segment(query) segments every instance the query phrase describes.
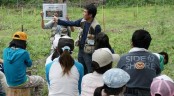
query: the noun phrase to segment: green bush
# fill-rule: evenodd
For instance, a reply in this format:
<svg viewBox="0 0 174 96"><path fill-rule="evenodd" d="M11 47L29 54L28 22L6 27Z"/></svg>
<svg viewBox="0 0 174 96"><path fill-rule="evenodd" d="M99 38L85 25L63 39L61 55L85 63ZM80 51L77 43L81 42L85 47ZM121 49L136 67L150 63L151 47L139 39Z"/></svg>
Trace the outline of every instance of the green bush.
<svg viewBox="0 0 174 96"><path fill-rule="evenodd" d="M172 0L106 0L108 6L124 5L129 6L134 6L138 4L138 5L142 6L148 4L156 4L160 5L167 4L173 5L174 3L174 1ZM19 3L20 4L40 4L45 0L0 0L0 5L4 5L15 4ZM79 0L68 0L71 2L79 2ZM86 0L81 0L82 2Z"/></svg>
<svg viewBox="0 0 174 96"><path fill-rule="evenodd" d="M11 5L19 3L20 4L29 4L42 3L44 1L42 0L0 0L0 5L9 5L13 4Z"/></svg>
<svg viewBox="0 0 174 96"><path fill-rule="evenodd" d="M120 5L133 6L138 4L138 5L142 6L148 4L155 4L160 5L169 4L173 5L174 3L174 1L172 0L105 0L107 1L107 5L112 6Z"/></svg>

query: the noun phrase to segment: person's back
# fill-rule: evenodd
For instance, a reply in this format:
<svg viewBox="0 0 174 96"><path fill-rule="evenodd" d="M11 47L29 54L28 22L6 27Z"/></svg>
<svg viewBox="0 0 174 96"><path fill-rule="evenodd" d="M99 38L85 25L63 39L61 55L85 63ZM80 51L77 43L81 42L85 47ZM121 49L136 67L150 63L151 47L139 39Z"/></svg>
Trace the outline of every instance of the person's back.
<svg viewBox="0 0 174 96"><path fill-rule="evenodd" d="M117 62L119 58L119 55L117 54L112 54L110 50L107 48L101 48L96 50L95 50L93 54L92 55L92 64L94 71L94 72L87 74L83 77L82 82L82 91L81 96L92 96L94 92L94 90L98 87L103 85L104 83L102 79L103 73L112 68L112 62Z"/></svg>
<svg viewBox="0 0 174 96"><path fill-rule="evenodd" d="M169 56L167 52L162 52L164 51L158 53L164 57L164 65L168 64L169 58Z"/></svg>
<svg viewBox="0 0 174 96"><path fill-rule="evenodd" d="M71 68L70 73L70 75L66 74L63 77L62 74L63 68L62 70L61 66L59 62L54 62L52 65L52 66L49 72L50 76L49 75L50 80L49 78L50 81L49 96L60 96L58 95L63 96L78 96L79 92L78 88L79 74L79 73L75 65ZM54 79L57 78L59 79Z"/></svg>
<svg viewBox="0 0 174 96"><path fill-rule="evenodd" d="M3 72L4 72L3 63L3 59L0 58L0 71Z"/></svg>
<svg viewBox="0 0 174 96"><path fill-rule="evenodd" d="M109 70L104 73L102 77L103 77L102 80L104 81L104 85L95 89L94 94L93 96L125 96L122 94L124 94L126 87L127 82L130 80L130 77L128 73L123 70L119 68L113 68Z"/></svg>
<svg viewBox="0 0 174 96"><path fill-rule="evenodd" d="M13 36L13 40L10 42L9 47L5 48L3 52L4 67L4 71L7 81L8 85L11 86L16 86L22 84L27 81L26 70L27 67L31 67L32 63L31 58L30 60L29 54L26 49L26 41L27 37L25 33L23 32L16 32Z"/></svg>
<svg viewBox="0 0 174 96"><path fill-rule="evenodd" d="M7 88L6 78L4 74L3 60L3 59L0 58L0 96L6 96Z"/></svg>
<svg viewBox="0 0 174 96"><path fill-rule="evenodd" d="M15 32L13 36L13 40L10 42L9 47L4 49L3 53L4 67L4 71L7 81L8 87L13 88L23 88L34 87L34 90L33 90L36 95L37 96L42 96L42 91L44 80L41 76L33 75L30 76L26 75L26 71L27 67L31 67L32 63L30 56L27 50L26 49L27 45L26 40L27 40L27 36L25 32Z"/></svg>
<svg viewBox="0 0 174 96"><path fill-rule="evenodd" d="M3 72L1 70L0 73L0 96L6 96L7 88L6 78Z"/></svg>
<svg viewBox="0 0 174 96"><path fill-rule="evenodd" d="M121 57L119 62L117 66L118 67L124 70L129 73L129 74L132 78L130 80L127 85L127 87L134 88L142 88L149 89L151 83L153 78L158 74L157 71L156 71L159 66L159 59L156 57L157 56L145 50L143 52L143 50L141 51L136 51L128 53L128 54Z"/></svg>
<svg viewBox="0 0 174 96"><path fill-rule="evenodd" d="M162 75L158 76L154 78L152 83L151 84L150 90L151 94L151 96L174 96L174 82L171 78L166 75Z"/></svg>
<svg viewBox="0 0 174 96"><path fill-rule="evenodd" d="M97 34L95 42L95 50L101 48L109 48L110 49L113 54L114 52L114 51L111 46L109 42L109 38L107 34L103 32L101 32Z"/></svg>
<svg viewBox="0 0 174 96"><path fill-rule="evenodd" d="M154 77L161 73L160 67L160 63L159 60L156 55L155 55L148 51L149 45L150 47L151 38L150 34L145 30L137 30L133 33L132 38L132 47L133 47L129 52L129 53L121 57L119 62L118 63L117 67L122 69L126 71L130 75L131 79L130 80L127 84L126 96L149 96L150 94L150 85Z"/></svg>
<svg viewBox="0 0 174 96"><path fill-rule="evenodd" d="M103 85L104 83L102 79L103 74L100 74L94 71L94 72L87 74L84 76L83 75L82 84L82 91L81 96L92 96L92 95L94 92L95 88L96 88Z"/></svg>
<svg viewBox="0 0 174 96"><path fill-rule="evenodd" d="M49 92L49 96L78 96L81 92L81 80L84 73L82 72L84 72L82 64L81 64L73 59L71 56L71 54L74 48L74 43L73 39L69 38L60 38L58 42L58 47L55 49L58 51L59 55L59 57L55 59L54 60L54 61L46 65L46 76L48 84Z"/></svg>
<svg viewBox="0 0 174 96"><path fill-rule="evenodd" d="M27 56L28 56L28 52L25 50L24 49L11 47L12 48L7 48L5 49L3 54L4 64L4 69L7 80L7 82L10 86L14 86L19 85L25 82L27 78L26 73L26 68L31 66L32 62L30 60ZM14 75L11 75L12 74Z"/></svg>

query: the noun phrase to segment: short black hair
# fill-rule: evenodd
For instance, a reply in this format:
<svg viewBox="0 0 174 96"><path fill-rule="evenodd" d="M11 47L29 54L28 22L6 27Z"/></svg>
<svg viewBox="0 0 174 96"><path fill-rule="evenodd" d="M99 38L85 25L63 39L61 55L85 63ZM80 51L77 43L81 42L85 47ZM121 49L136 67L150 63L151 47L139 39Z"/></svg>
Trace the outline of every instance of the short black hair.
<svg viewBox="0 0 174 96"><path fill-rule="evenodd" d="M94 95L92 96L102 96L101 93L102 95L102 91L104 88L104 92L108 95L118 95L122 92L123 92L125 86L126 88L126 85L123 86L119 88L111 88L104 84L103 86L99 87L96 88L94 92Z"/></svg>
<svg viewBox="0 0 174 96"><path fill-rule="evenodd" d="M88 12L88 14L92 14L92 16L94 19L97 13L97 9L95 5L94 4L90 4L88 5L87 5L83 8L86 9Z"/></svg>
<svg viewBox="0 0 174 96"><path fill-rule="evenodd" d="M164 55L164 60L165 58L164 63L165 64L167 64L169 59L168 53L167 52L163 52L163 51L158 54L163 55ZM165 60L166 60L166 61L165 62Z"/></svg>
<svg viewBox="0 0 174 96"><path fill-rule="evenodd" d="M59 53L56 48L55 50L54 48L54 51L51 58L52 62L55 58L59 57Z"/></svg>
<svg viewBox="0 0 174 96"><path fill-rule="evenodd" d="M13 47L17 48L26 49L27 45L27 42L23 40L14 39L9 43L9 47Z"/></svg>
<svg viewBox="0 0 174 96"><path fill-rule="evenodd" d="M108 87L108 86L104 84L104 92L108 94L109 95L119 95L123 90L125 86L126 88L126 85L123 86L119 88L114 88Z"/></svg>
<svg viewBox="0 0 174 96"><path fill-rule="evenodd" d="M101 32L96 35L95 46L95 50L101 48L110 48L108 49L112 50L111 46L109 42L109 38L108 35L103 32Z"/></svg>
<svg viewBox="0 0 174 96"><path fill-rule="evenodd" d="M148 49L150 45L152 39L151 36L148 31L142 29L138 29L140 30L136 30L133 34L132 37L132 41L133 47L136 47Z"/></svg>
<svg viewBox="0 0 174 96"><path fill-rule="evenodd" d="M112 68L112 62L106 65L107 66L100 67L98 63L94 61L92 61L92 65L93 71L95 71L100 74L104 74L106 71Z"/></svg>

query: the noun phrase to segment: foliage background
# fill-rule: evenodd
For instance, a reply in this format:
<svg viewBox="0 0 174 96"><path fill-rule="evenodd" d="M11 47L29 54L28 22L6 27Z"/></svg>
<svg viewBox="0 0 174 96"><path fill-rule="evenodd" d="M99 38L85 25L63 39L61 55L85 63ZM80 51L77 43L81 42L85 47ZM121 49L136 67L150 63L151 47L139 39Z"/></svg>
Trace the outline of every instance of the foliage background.
<svg viewBox="0 0 174 96"><path fill-rule="evenodd" d="M105 0L103 1L107 1L106 2L108 6L124 5L130 6L139 4L139 5L154 4L160 4L158 5L168 4L172 5L174 4L174 0ZM3 5L15 4L19 3L30 4L39 4L44 3L42 2L46 0L0 0L0 4ZM71 2L71 3L78 2L82 2L82 3L86 1L90 1L88 0L67 0ZM98 1L102 1L104 0L98 0ZM93 1L97 1L97 0L93 0Z"/></svg>

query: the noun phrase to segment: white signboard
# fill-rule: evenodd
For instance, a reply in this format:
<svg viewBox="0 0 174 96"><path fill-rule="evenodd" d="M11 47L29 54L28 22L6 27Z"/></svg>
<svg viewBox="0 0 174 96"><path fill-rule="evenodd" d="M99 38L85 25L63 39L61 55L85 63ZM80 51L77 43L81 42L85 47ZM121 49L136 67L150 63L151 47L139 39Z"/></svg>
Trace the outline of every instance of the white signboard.
<svg viewBox="0 0 174 96"><path fill-rule="evenodd" d="M52 20L53 16L56 15L60 18L58 19L65 19L67 14L67 8L66 4L43 4L43 10L44 16L44 20Z"/></svg>

